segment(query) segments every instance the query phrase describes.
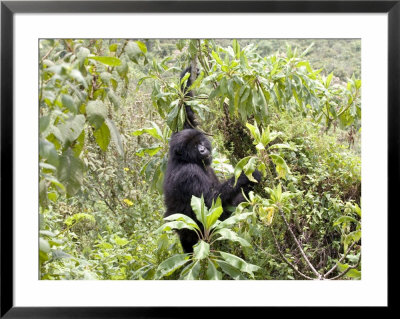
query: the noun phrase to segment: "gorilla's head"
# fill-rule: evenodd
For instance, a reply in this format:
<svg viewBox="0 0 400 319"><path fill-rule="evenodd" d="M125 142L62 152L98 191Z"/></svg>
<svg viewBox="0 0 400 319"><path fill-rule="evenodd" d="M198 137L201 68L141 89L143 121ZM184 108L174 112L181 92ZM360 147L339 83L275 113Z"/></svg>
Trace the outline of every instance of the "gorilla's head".
<svg viewBox="0 0 400 319"><path fill-rule="evenodd" d="M195 163L195 164L209 166L212 161L212 147L210 142L203 133L195 129L185 129L181 131L176 133L171 136L170 146L170 150L169 155L171 160L180 162Z"/></svg>

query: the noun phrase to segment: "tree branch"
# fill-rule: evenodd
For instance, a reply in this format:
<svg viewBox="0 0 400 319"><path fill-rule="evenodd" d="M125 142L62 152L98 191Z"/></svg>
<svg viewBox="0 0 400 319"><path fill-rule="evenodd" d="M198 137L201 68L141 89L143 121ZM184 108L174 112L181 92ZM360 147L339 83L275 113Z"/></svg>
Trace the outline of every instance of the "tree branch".
<svg viewBox="0 0 400 319"><path fill-rule="evenodd" d="M42 64L42 63L51 53L59 44L59 43L60 42L56 41L51 49L44 55L40 61L40 64Z"/></svg>
<svg viewBox="0 0 400 319"><path fill-rule="evenodd" d="M93 187L93 188L97 193L99 196L109 208L116 216L117 214L116 212L108 202L103 194L100 193L98 189L94 186Z"/></svg>
<svg viewBox="0 0 400 319"><path fill-rule="evenodd" d="M355 269L360 265L361 257L361 253L360 256L358 259L358 261L356 265L352 266L350 266L344 271L335 277L329 279L332 280L336 280L342 277L348 273L351 269Z"/></svg>
<svg viewBox="0 0 400 319"><path fill-rule="evenodd" d="M284 261L299 275L304 278L309 280L313 280L313 278L309 277L302 273L286 258L281 251L272 227L270 227L271 232L273 236L274 242L279 254ZM261 250L263 250L262 248Z"/></svg>
<svg viewBox="0 0 400 319"><path fill-rule="evenodd" d="M330 280L335 280L339 279L345 275L352 269L356 269L359 265L361 260L361 252L357 263L357 264L353 266L350 266L344 271L338 275L334 277L330 278Z"/></svg>
<svg viewBox="0 0 400 319"><path fill-rule="evenodd" d="M357 242L353 242L351 245L344 254L336 263L329 271L324 274L324 278L326 279L328 275L332 273L338 266L338 264L342 262L347 255L351 250L355 244Z"/></svg>
<svg viewBox="0 0 400 319"><path fill-rule="evenodd" d="M293 232L291 229L289 224L282 210L280 209L279 208L279 212L291 235L301 253L306 262L312 271L317 277L319 280L323 279L323 276L319 273L317 271L311 263L305 253Z"/></svg>
<svg viewBox="0 0 400 319"><path fill-rule="evenodd" d="M108 207L114 214L115 216L119 215L117 213L111 205L106 198L106 196L99 191L97 187L93 185L92 187ZM90 171L92 176L96 179L96 181L99 185L100 189L101 188L100 183L98 180L96 172L89 168ZM102 189L103 193L105 192Z"/></svg>

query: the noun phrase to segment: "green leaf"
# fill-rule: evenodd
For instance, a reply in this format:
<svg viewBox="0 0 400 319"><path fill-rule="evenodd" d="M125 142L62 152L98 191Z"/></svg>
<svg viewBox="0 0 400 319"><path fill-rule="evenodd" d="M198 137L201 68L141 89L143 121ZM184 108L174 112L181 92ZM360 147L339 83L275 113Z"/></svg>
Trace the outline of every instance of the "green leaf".
<svg viewBox="0 0 400 319"><path fill-rule="evenodd" d="M56 235L56 234L50 231L46 230L41 230L38 232L42 235L43 235L51 237L55 237Z"/></svg>
<svg viewBox="0 0 400 319"><path fill-rule="evenodd" d="M137 64L138 64L138 60L139 58L143 53L137 42L131 41L129 41L125 48L125 52L126 52L130 60Z"/></svg>
<svg viewBox="0 0 400 319"><path fill-rule="evenodd" d="M333 72L329 74L326 79L326 83L325 87L328 88L330 84L333 77Z"/></svg>
<svg viewBox="0 0 400 319"><path fill-rule="evenodd" d="M357 279L361 279L361 273L359 270L355 269L350 269L346 274L344 277L352 278ZM344 264L338 263L338 269L341 273L342 272L349 268L350 266L346 264Z"/></svg>
<svg viewBox="0 0 400 319"><path fill-rule="evenodd" d="M107 94L107 96L109 100L114 106L114 110L118 110L120 106L120 103L119 98L114 92L110 90Z"/></svg>
<svg viewBox="0 0 400 319"><path fill-rule="evenodd" d="M197 244L193 246L193 258L197 260L200 260L208 257L210 252L210 245L204 241L202 240L200 240Z"/></svg>
<svg viewBox="0 0 400 319"><path fill-rule="evenodd" d="M108 72L102 72L100 75L100 80L101 78L102 82L108 85L112 77L112 74Z"/></svg>
<svg viewBox="0 0 400 319"><path fill-rule="evenodd" d="M120 236L115 235L114 238L116 244L122 247L128 244L129 242L130 241L124 238L118 237Z"/></svg>
<svg viewBox="0 0 400 319"><path fill-rule="evenodd" d="M53 165L47 163L39 162L39 167L44 169L49 170L56 171L56 167Z"/></svg>
<svg viewBox="0 0 400 319"><path fill-rule="evenodd" d="M211 209L210 210L206 217L206 228L208 228L212 227L221 215L223 213L223 209L221 205L221 202L219 202L219 206L216 207ZM218 196L218 200L220 201L220 199Z"/></svg>
<svg viewBox="0 0 400 319"><path fill-rule="evenodd" d="M247 163L243 168L243 170L248 179L253 182L257 183L257 181L252 175L256 168L256 166L258 159L257 157L251 157L249 161Z"/></svg>
<svg viewBox="0 0 400 319"><path fill-rule="evenodd" d="M186 215L182 214L173 214L169 216L164 218L164 220L169 221L182 221L186 223L188 225L199 230L200 230L199 226L197 224L193 219Z"/></svg>
<svg viewBox="0 0 400 319"><path fill-rule="evenodd" d="M245 86L243 88L243 93L240 98L240 104L242 105L241 110L242 108L244 112L245 110L245 106L246 102L248 99L251 92L251 89L249 87Z"/></svg>
<svg viewBox="0 0 400 319"><path fill-rule="evenodd" d="M57 172L57 178L65 187L68 195L71 196L75 195L79 191L81 186L83 182L84 169L84 165L82 161L74 156L72 151L73 150L69 149L63 153L59 160L59 166Z"/></svg>
<svg viewBox="0 0 400 319"><path fill-rule="evenodd" d="M48 199L52 201L54 203L56 203L58 199L58 195L54 192L49 192L48 194L47 192Z"/></svg>
<svg viewBox="0 0 400 319"><path fill-rule="evenodd" d="M203 79L205 74L203 73L205 72L201 71L197 78L195 80L189 88L188 90L190 91L191 90L195 89L199 87Z"/></svg>
<svg viewBox="0 0 400 319"><path fill-rule="evenodd" d="M266 168L266 164L264 162L260 162L258 166L257 165L257 169L261 172L263 177L266 177L267 173Z"/></svg>
<svg viewBox="0 0 400 319"><path fill-rule="evenodd" d="M286 144L276 144L272 145L268 148L269 150L276 149L288 149L293 150L293 149L290 145Z"/></svg>
<svg viewBox="0 0 400 319"><path fill-rule="evenodd" d="M221 86L219 86L213 90L209 95L209 100L213 100L216 97L220 96L222 93Z"/></svg>
<svg viewBox="0 0 400 319"><path fill-rule="evenodd" d="M74 258L69 254L68 254L63 251L59 249L52 251L52 259L55 260L65 258Z"/></svg>
<svg viewBox="0 0 400 319"><path fill-rule="evenodd" d="M40 117L39 121L40 133L41 133L45 132L48 128L50 124L51 116L50 114L45 116ZM46 137L46 135L43 136Z"/></svg>
<svg viewBox="0 0 400 319"><path fill-rule="evenodd" d="M47 181L44 179L42 179L39 183L39 203L41 207L46 208L47 206L48 201L47 190L48 192L47 185Z"/></svg>
<svg viewBox="0 0 400 319"><path fill-rule="evenodd" d="M108 147L111 137L109 128L108 127L105 122L104 122L100 128L96 130L95 130L93 134L95 138L97 143L103 151L106 151Z"/></svg>
<svg viewBox="0 0 400 319"><path fill-rule="evenodd" d="M257 266L249 263L248 263L241 258L231 254L224 252L220 251L220 254L227 263L243 272L249 273L253 278L254 276L253 272L257 271L261 268Z"/></svg>
<svg viewBox="0 0 400 319"><path fill-rule="evenodd" d="M169 234L165 233L161 235L157 241L157 254L161 254L163 251L167 251L169 246L170 246L168 235Z"/></svg>
<svg viewBox="0 0 400 319"><path fill-rule="evenodd" d="M81 115L74 115L69 117L64 123L60 123L56 128L55 126L53 132L57 139L65 145L74 142L80 135L84 127L85 123L85 116Z"/></svg>
<svg viewBox="0 0 400 319"><path fill-rule="evenodd" d="M197 40L195 39L191 39L189 40L188 51L190 55L191 59L192 60L197 56L198 52Z"/></svg>
<svg viewBox="0 0 400 319"><path fill-rule="evenodd" d="M182 39L179 39L177 43L176 44L177 49L180 51L182 51L182 50L186 45L186 40Z"/></svg>
<svg viewBox="0 0 400 319"><path fill-rule="evenodd" d="M142 85L145 80L150 79L153 77L151 76L146 76L144 77L143 77L138 80L137 89L139 89L139 86Z"/></svg>
<svg viewBox="0 0 400 319"><path fill-rule="evenodd" d="M348 244L352 243L354 240L354 242L358 242L361 238L361 230L357 230L350 233L346 236L345 242Z"/></svg>
<svg viewBox="0 0 400 319"><path fill-rule="evenodd" d="M164 135L167 135L164 133L163 135L163 133L160 128L155 122L151 121L150 122L152 125L156 130L158 134L158 136L160 136L162 140L164 139Z"/></svg>
<svg viewBox="0 0 400 319"><path fill-rule="evenodd" d="M68 227L70 227L80 222L85 220L95 223L95 219L93 215L85 213L77 213L67 218L64 222Z"/></svg>
<svg viewBox="0 0 400 319"><path fill-rule="evenodd" d="M75 80L81 84L85 87L85 90L88 86L87 83L85 79L80 71L76 69L73 69L70 73L70 77Z"/></svg>
<svg viewBox="0 0 400 319"><path fill-rule="evenodd" d="M240 221L247 219L249 216L253 215L253 212L249 212L247 213L243 213L235 215L232 216L219 223L214 225L216 227L211 227L216 229L221 229L232 226Z"/></svg>
<svg viewBox="0 0 400 319"><path fill-rule="evenodd" d="M136 151L135 155L142 157L146 154L150 156L153 156L159 152L162 148L162 146L154 146L152 147L144 148L140 148L140 149Z"/></svg>
<svg viewBox="0 0 400 319"><path fill-rule="evenodd" d="M146 133L159 140L163 141L163 138L159 131L154 127L152 128L145 128L137 130L131 133L134 136L139 136Z"/></svg>
<svg viewBox="0 0 400 319"><path fill-rule="evenodd" d="M105 120L107 116L107 108L105 104L101 101L100 100L96 100L94 101L89 101L86 107L86 112L88 120L96 129L100 128Z"/></svg>
<svg viewBox="0 0 400 319"><path fill-rule="evenodd" d="M239 59L240 57L240 46L237 40L235 38L233 41L233 48L235 55L236 59Z"/></svg>
<svg viewBox="0 0 400 319"><path fill-rule="evenodd" d="M360 218L361 216L361 208L357 205L359 204L355 204L354 206L354 210L357 214Z"/></svg>
<svg viewBox="0 0 400 319"><path fill-rule="evenodd" d="M182 272L182 276L185 276L184 279L189 280L195 280L199 279L201 267L201 264L199 260L198 260L189 268L185 271Z"/></svg>
<svg viewBox="0 0 400 319"><path fill-rule="evenodd" d="M173 221L164 224L157 229L156 232L157 233L161 233L165 231L169 231L175 229L186 229L195 230L195 228L194 227L187 224L186 222L182 221Z"/></svg>
<svg viewBox="0 0 400 319"><path fill-rule="evenodd" d="M121 60L115 57L99 56L95 56L91 57L88 57L88 59L90 59L95 60L103 64L113 67L120 66L121 64Z"/></svg>
<svg viewBox="0 0 400 319"><path fill-rule="evenodd" d="M356 269L351 269L346 273L345 277L357 279L359 279L357 280L361 279L361 271L360 271Z"/></svg>
<svg viewBox="0 0 400 319"><path fill-rule="evenodd" d="M114 43L110 45L109 48L110 52L116 52L119 44L118 43Z"/></svg>
<svg viewBox="0 0 400 319"><path fill-rule="evenodd" d="M116 69L121 78L124 78L127 74L129 70L129 67L126 61L124 59L121 63L121 65L116 67Z"/></svg>
<svg viewBox="0 0 400 319"><path fill-rule="evenodd" d="M75 141L73 147L73 149L75 157L79 157L83 149L85 141L85 130L82 130L81 134L80 135Z"/></svg>
<svg viewBox="0 0 400 319"><path fill-rule="evenodd" d="M50 246L48 241L47 240L40 237L39 240L39 247L40 251L44 252L45 253L51 252L50 251Z"/></svg>
<svg viewBox="0 0 400 319"><path fill-rule="evenodd" d="M262 144L261 142L257 144L256 147L257 150L264 150L265 149L265 145L264 147L263 142Z"/></svg>
<svg viewBox="0 0 400 319"><path fill-rule="evenodd" d="M333 225L336 226L343 223L348 223L352 222L357 224L358 222L355 218L348 216L342 216L340 217L335 221Z"/></svg>
<svg viewBox="0 0 400 319"><path fill-rule="evenodd" d="M48 253L42 252L44 251L39 250L39 261L41 265L48 260L49 260L50 257L49 257Z"/></svg>
<svg viewBox="0 0 400 319"><path fill-rule="evenodd" d="M208 265L206 273L206 278L209 280L221 280L222 278L222 274L218 271L213 262L209 259L208 260Z"/></svg>
<svg viewBox="0 0 400 319"><path fill-rule="evenodd" d="M260 132L257 126L257 125L256 121L254 126L249 123L246 123L246 127L249 129L252 136L257 142L260 140Z"/></svg>
<svg viewBox="0 0 400 319"><path fill-rule="evenodd" d="M298 63L297 63L296 67L304 67L306 68L308 72L312 73L313 71L308 61L302 61Z"/></svg>
<svg viewBox="0 0 400 319"><path fill-rule="evenodd" d="M115 145L119 155L122 157L124 156L124 149L121 136L117 128L112 120L108 118L107 117L105 121L110 131L111 137L111 139Z"/></svg>
<svg viewBox="0 0 400 319"><path fill-rule="evenodd" d="M176 104L171 110L168 114L167 119L167 124L173 132L175 130L176 126L176 118L178 114L179 109L180 111L180 106L176 103L174 104ZM173 105L173 104L174 103L170 104Z"/></svg>
<svg viewBox="0 0 400 319"><path fill-rule="evenodd" d="M212 55L217 63L221 65L223 65L223 62L219 56L217 52L213 51L212 50Z"/></svg>
<svg viewBox="0 0 400 319"><path fill-rule="evenodd" d="M45 174L44 177L44 178L50 182L54 185L58 187L61 192L65 192L65 186L61 183L54 177L50 175Z"/></svg>
<svg viewBox="0 0 400 319"><path fill-rule="evenodd" d="M110 81L113 88L114 92L117 90L118 86L118 84L117 80L116 80L113 78L112 77Z"/></svg>
<svg viewBox="0 0 400 319"><path fill-rule="evenodd" d="M271 206L270 207L260 206L257 211L261 221L268 226L270 226L272 223L275 212L275 208Z"/></svg>
<svg viewBox="0 0 400 319"><path fill-rule="evenodd" d="M270 131L269 126L264 130L263 130L261 138L261 143L265 146L267 146L271 141L271 135Z"/></svg>
<svg viewBox="0 0 400 319"><path fill-rule="evenodd" d="M199 221L204 225L206 225L205 219L206 221L206 216L208 213L208 211L205 205L203 196L200 198L193 196L192 195L191 204L192 210L193 210L198 221Z"/></svg>
<svg viewBox="0 0 400 319"><path fill-rule="evenodd" d="M182 85L187 82L187 81L190 77L191 76L190 72L186 72L184 76L180 79L180 84Z"/></svg>
<svg viewBox="0 0 400 319"><path fill-rule="evenodd" d="M88 56L90 54L90 50L84 47L81 47L78 52L77 55L77 56L80 66L82 66L85 60Z"/></svg>
<svg viewBox="0 0 400 319"><path fill-rule="evenodd" d="M47 160L48 163L57 167L59 162L59 157L54 145L54 144L45 139L40 138L39 143L39 154L42 158Z"/></svg>
<svg viewBox="0 0 400 319"><path fill-rule="evenodd" d="M239 269L236 268L232 266L228 263L224 261L220 260L216 260L217 264L221 267L222 271L224 272L232 278L236 280L244 280L247 278L243 276Z"/></svg>
<svg viewBox="0 0 400 319"><path fill-rule="evenodd" d="M214 233L221 235L217 240L229 240L231 241L240 243L243 247L251 247L250 243L248 242L244 239L240 237L234 232L232 230L225 228L223 228L218 230Z"/></svg>
<svg viewBox="0 0 400 319"><path fill-rule="evenodd" d="M74 100L72 96L66 94L62 94L61 97L61 101L64 107L68 108L72 113L76 114L78 111L77 105L76 105Z"/></svg>
<svg viewBox="0 0 400 319"><path fill-rule="evenodd" d="M163 261L158 267L155 276L156 279L159 279L165 276L169 276L170 275L189 261L189 255L187 254L177 254Z"/></svg>
<svg viewBox="0 0 400 319"><path fill-rule="evenodd" d="M234 171L235 181L234 186L236 186L237 181L240 175L243 170L245 165L247 164L251 157L251 155L240 160L236 166L235 167Z"/></svg>
<svg viewBox="0 0 400 319"><path fill-rule="evenodd" d="M275 165L278 176L278 178L282 178L286 179L287 175L291 174L290 170L285 161L282 157L276 154L270 154L270 158L271 158Z"/></svg>
<svg viewBox="0 0 400 319"><path fill-rule="evenodd" d="M136 41L136 43L141 51L145 54L147 53L147 49L146 45L142 42L140 41Z"/></svg>

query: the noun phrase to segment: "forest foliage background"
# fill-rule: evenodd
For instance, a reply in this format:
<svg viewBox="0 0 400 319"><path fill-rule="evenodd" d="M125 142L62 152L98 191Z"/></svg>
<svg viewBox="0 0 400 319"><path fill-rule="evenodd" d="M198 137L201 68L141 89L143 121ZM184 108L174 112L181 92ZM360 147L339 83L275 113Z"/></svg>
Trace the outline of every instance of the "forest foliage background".
<svg viewBox="0 0 400 319"><path fill-rule="evenodd" d="M39 68L39 155L40 279L276 279L361 279L361 96L360 41L335 39L273 40L210 40L44 39L39 42L40 55ZM213 145L213 168L221 179L239 175L242 171L249 176L257 167L263 174L263 179L245 203L239 206L228 223L210 222L218 239L200 241L193 255L184 254L173 228L193 226L185 219L163 220L164 206L161 186L168 156L168 142L172 132L181 129L185 118L184 104L189 104L196 113L201 129L209 135ZM200 72L192 88L196 92L193 98L184 97L178 75L188 64L196 64ZM218 202L209 210L194 197L193 208L200 214L205 211L210 220L219 213Z"/></svg>

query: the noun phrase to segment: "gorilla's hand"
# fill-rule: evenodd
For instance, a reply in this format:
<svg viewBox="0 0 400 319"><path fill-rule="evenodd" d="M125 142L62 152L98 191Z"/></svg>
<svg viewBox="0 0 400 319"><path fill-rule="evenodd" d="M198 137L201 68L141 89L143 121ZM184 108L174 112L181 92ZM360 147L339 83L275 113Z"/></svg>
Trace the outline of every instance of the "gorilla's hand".
<svg viewBox="0 0 400 319"><path fill-rule="evenodd" d="M256 179L259 184L262 178L262 173L258 170L256 169L252 174L254 178L255 179Z"/></svg>
<svg viewBox="0 0 400 319"><path fill-rule="evenodd" d="M249 180L247 176L242 172L238 179L237 183L239 187L242 187L250 184L254 185L256 183L253 181ZM260 171L256 169L252 174L253 178L257 181L258 184L261 181L262 175Z"/></svg>

